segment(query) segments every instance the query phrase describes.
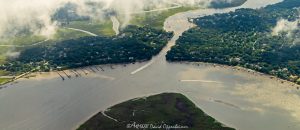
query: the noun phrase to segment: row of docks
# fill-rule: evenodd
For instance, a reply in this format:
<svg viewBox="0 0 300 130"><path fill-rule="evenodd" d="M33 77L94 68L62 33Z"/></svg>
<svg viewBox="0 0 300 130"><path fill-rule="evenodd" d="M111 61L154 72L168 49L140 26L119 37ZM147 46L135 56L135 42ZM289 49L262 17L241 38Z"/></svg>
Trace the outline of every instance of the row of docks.
<svg viewBox="0 0 300 130"><path fill-rule="evenodd" d="M105 65L105 67L99 66L94 66L79 68L75 69L71 69L59 71L54 71L52 72L57 73L62 80L63 81L67 79L77 78L78 77L82 77L91 73L104 72L106 68L107 69L115 69L113 65ZM0 90L9 87L9 85L12 85L18 83L16 80L25 76L31 73L32 72L28 72L16 77L11 77L15 79L13 81L8 81L11 82L10 84L0 85ZM126 64L122 64L123 67L125 67L128 65Z"/></svg>
<svg viewBox="0 0 300 130"><path fill-rule="evenodd" d="M75 77L81 77L85 75L88 75L90 73L96 73L101 71L103 72L105 71L103 67L99 66L90 66L92 67L88 67L76 69L71 69L67 71L65 70L60 71L56 71L56 72L63 81L67 79L72 79L73 77L77 78ZM110 65L110 69L116 69L111 65ZM126 66L125 64L124 66Z"/></svg>

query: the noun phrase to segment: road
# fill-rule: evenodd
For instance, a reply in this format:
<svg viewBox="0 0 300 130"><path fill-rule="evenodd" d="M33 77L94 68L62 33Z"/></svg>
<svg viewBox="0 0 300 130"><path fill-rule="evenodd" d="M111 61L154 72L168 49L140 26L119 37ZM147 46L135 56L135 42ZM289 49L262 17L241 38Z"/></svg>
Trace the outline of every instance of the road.
<svg viewBox="0 0 300 130"><path fill-rule="evenodd" d="M88 34L92 36L99 36L97 34L84 30L75 28L67 27L65 28L68 29L81 32Z"/></svg>

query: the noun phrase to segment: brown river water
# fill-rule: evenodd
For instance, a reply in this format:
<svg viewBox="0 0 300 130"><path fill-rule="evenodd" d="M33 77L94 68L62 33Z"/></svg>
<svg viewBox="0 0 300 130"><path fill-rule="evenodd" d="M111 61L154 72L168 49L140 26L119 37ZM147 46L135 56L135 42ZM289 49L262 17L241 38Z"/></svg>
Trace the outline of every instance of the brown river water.
<svg viewBox="0 0 300 130"><path fill-rule="evenodd" d="M226 9L202 9L180 13L170 17L166 20L164 28L168 31L175 31L175 36L169 42L167 46L159 55L154 57L151 61L127 65L105 65L101 66L105 71L97 71L95 66L83 68L87 75L80 70L76 71L82 75L76 78L74 73L70 71L65 72L73 77L69 80L61 71L60 73L67 79L63 82L56 72L39 74L35 77L27 79L21 79L4 86L8 86L0 90L0 129L9 130L66 130L75 129L81 124L95 114L106 109L111 106L130 99L166 92L172 92L181 93L185 95L190 99L200 108L208 114L224 124L231 127L242 130L295 130L300 129L300 99L299 92L296 88L297 86L287 82L282 83L277 79L272 79L268 76L250 72L238 70L231 67L221 66L217 66L201 63L168 63L165 59L165 54L180 36L182 32L194 26L187 22L187 18L232 11L238 8L258 8L270 4L279 2L281 0L249 0L245 4L239 7ZM90 69L91 67L95 72Z"/></svg>

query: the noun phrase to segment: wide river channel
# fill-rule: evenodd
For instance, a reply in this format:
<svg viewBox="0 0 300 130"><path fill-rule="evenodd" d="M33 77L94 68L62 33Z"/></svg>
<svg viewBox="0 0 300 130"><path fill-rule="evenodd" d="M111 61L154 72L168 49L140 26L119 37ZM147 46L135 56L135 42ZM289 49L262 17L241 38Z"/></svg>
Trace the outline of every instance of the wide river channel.
<svg viewBox="0 0 300 130"><path fill-rule="evenodd" d="M104 71L100 71L100 66L93 66L76 70L82 75L75 78L75 73L70 70L65 72L73 77L69 80L63 72L59 72L66 78L63 82L56 72L39 74L35 77L27 79L21 79L1 87L5 87L0 90L0 129L11 130L66 130L75 129L93 115L106 109L111 106L133 98L141 97L166 92L172 92L181 93L185 95L190 99L200 108L208 114L227 126L242 130L293 130L300 129L300 96L296 85L276 79L266 75L236 69L231 67L221 66L217 66L201 63L170 63L166 62L165 57L166 53L184 31L194 26L187 21L187 18L227 12L240 8L257 8L280 2L280 0L248 0L245 4L239 7L224 9L202 9L180 13L166 19L164 27L166 31L174 31L175 35L159 55L154 57L151 61L127 65L105 65L101 66ZM86 76L83 71L88 74Z"/></svg>

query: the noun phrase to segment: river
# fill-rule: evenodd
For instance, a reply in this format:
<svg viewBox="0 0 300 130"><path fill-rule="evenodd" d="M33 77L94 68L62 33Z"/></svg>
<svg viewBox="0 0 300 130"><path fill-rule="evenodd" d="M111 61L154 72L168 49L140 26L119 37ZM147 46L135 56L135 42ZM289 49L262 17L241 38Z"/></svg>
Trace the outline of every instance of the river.
<svg viewBox="0 0 300 130"><path fill-rule="evenodd" d="M14 130L27 129L58 130L64 130L75 129L93 115L108 108L113 105L130 99L140 97L166 92L175 92L184 94L206 113L228 126L243 130L291 130L300 129L300 97L299 92L293 84L286 82L282 83L278 80L272 79L268 76L250 72L237 70L230 67L223 67L200 63L169 63L165 61L165 54L183 32L194 25L187 22L187 17L193 17L211 14L219 12L227 12L236 8L229 9L203 9L181 13L175 15L170 17L166 20L164 28L168 31L174 31L175 35L161 53L150 61L143 63L139 63L127 65L109 65L101 66L104 71L97 71L94 66L85 68L86 75L80 70L76 71L83 75L76 78L72 72L65 71L73 77L64 81L54 72L40 74L34 78L17 80L16 83L8 84L6 89L0 89L0 129ZM248 7L255 8L274 3L279 2L279 0L250 0L240 7ZM96 71L94 73L90 68Z"/></svg>

